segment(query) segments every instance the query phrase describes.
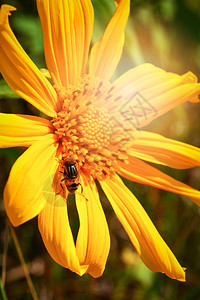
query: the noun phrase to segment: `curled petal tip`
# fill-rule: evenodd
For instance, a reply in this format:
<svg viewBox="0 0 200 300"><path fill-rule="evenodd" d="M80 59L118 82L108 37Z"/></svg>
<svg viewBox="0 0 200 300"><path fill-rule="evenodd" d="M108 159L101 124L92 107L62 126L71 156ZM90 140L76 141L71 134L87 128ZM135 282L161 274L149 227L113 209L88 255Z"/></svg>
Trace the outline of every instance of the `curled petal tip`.
<svg viewBox="0 0 200 300"><path fill-rule="evenodd" d="M182 282L186 282L186 277L185 279L186 272L186 268L183 267L182 270L183 271L181 275L183 275L179 278L174 278Z"/></svg>
<svg viewBox="0 0 200 300"><path fill-rule="evenodd" d="M186 282L186 268L183 267L177 268L178 267L174 265L174 273L170 274L172 275L168 274L167 274L164 272L162 272L166 274L166 275L172 279L174 279L181 282Z"/></svg>
<svg viewBox="0 0 200 300"><path fill-rule="evenodd" d="M164 270L162 273L165 273L169 278L182 282L186 282L186 277L185 279L186 275L186 272L185 274L186 268L181 267L183 268L176 271L178 271L177 273L172 275L168 274L166 274Z"/></svg>
<svg viewBox="0 0 200 300"><path fill-rule="evenodd" d="M16 11L17 9L13 6L5 4L1 5L1 12L3 12L9 15L10 15L11 10L12 11Z"/></svg>
<svg viewBox="0 0 200 300"><path fill-rule="evenodd" d="M0 25L4 24L8 22L8 16L12 15L11 14L11 11L15 11L18 10L14 7L13 6L4 4L4 6L3 4L0 8Z"/></svg>
<svg viewBox="0 0 200 300"><path fill-rule="evenodd" d="M89 265L81 265L80 268L80 272L76 273L80 276L82 276L87 273L87 271L89 267Z"/></svg>
<svg viewBox="0 0 200 300"><path fill-rule="evenodd" d="M183 75L182 78L182 82L183 84L192 83L197 83L198 81L197 76L190 71L189 71Z"/></svg>
<svg viewBox="0 0 200 300"><path fill-rule="evenodd" d="M194 103L198 103L200 100L200 83L198 83L198 79L197 76L190 71L189 71L183 75L182 76L182 84L196 84L196 88L197 92L196 95L199 91L199 95L194 96L189 99L189 102Z"/></svg>

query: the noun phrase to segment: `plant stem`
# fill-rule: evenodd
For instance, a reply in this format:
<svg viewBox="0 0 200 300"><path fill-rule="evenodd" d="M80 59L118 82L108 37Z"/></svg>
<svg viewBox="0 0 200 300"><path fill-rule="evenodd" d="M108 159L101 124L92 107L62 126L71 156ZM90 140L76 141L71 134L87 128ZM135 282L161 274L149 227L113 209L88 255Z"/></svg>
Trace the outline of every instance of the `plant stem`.
<svg viewBox="0 0 200 300"><path fill-rule="evenodd" d="M37 295L36 291L33 285L33 283L30 276L29 271L25 262L21 248L15 232L14 229L10 223L10 230L13 240L15 244L16 248L21 264L24 271L25 276L31 293L33 299L35 300L39 300L38 296Z"/></svg>
<svg viewBox="0 0 200 300"><path fill-rule="evenodd" d="M8 298L7 298L5 290L1 279L0 280L0 289L2 297L3 300L8 300Z"/></svg>
<svg viewBox="0 0 200 300"><path fill-rule="evenodd" d="M3 252L2 265L2 281L1 283L4 289L5 284L6 272L7 255L8 244L9 238L9 225L7 220L6 223L6 224L4 236L4 248Z"/></svg>

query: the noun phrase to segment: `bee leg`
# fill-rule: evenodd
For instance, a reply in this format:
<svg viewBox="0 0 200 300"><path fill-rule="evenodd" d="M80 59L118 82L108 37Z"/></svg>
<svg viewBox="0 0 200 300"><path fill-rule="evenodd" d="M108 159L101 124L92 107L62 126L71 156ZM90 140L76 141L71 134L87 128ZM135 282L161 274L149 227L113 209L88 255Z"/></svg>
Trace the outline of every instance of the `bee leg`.
<svg viewBox="0 0 200 300"><path fill-rule="evenodd" d="M80 182L79 184L81 187L81 195L83 192L83 188Z"/></svg>
<svg viewBox="0 0 200 300"><path fill-rule="evenodd" d="M60 181L61 190L57 193L55 194L58 195L59 195L63 189L63 186L61 182Z"/></svg>
<svg viewBox="0 0 200 300"><path fill-rule="evenodd" d="M67 176L65 177L61 180L62 183L65 179L66 181Z"/></svg>
<svg viewBox="0 0 200 300"><path fill-rule="evenodd" d="M81 193L76 192L76 195L81 195L79 196L85 197L83 198L87 201L90 201Z"/></svg>
<svg viewBox="0 0 200 300"><path fill-rule="evenodd" d="M56 158L55 159L60 165L61 163L61 161Z"/></svg>
<svg viewBox="0 0 200 300"><path fill-rule="evenodd" d="M83 194L83 188L80 182L79 184L81 187L81 191L80 195L83 196L88 202L88 200Z"/></svg>
<svg viewBox="0 0 200 300"><path fill-rule="evenodd" d="M61 193L62 189L60 191L55 194L58 195Z"/></svg>

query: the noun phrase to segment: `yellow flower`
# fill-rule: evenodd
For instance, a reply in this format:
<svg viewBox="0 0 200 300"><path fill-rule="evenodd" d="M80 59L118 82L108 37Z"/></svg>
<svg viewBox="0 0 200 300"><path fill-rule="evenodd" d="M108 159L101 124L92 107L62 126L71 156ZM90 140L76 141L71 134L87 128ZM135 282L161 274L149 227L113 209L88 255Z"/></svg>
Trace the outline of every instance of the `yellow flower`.
<svg viewBox="0 0 200 300"><path fill-rule="evenodd" d="M129 13L130 0L116 0L116 10L101 39L93 45L88 60L93 24L93 8L90 0L37 0L37 6L43 29L45 56L48 69L55 85L52 85L26 54L15 37L9 25L8 17L15 8L7 5L2 5L0 13L0 71L7 82L16 93L50 118L46 118L24 115L0 114L0 147L25 146L29 148L17 159L12 168L4 192L4 200L7 213L13 225L17 226L38 215L39 228L45 245L51 256L56 262L80 275L88 273L97 278L103 273L110 247L110 238L106 220L100 202L95 180L98 180L119 219L124 227L140 257L151 270L164 273L168 276L181 281L185 281L185 272L159 234L139 202L123 183L119 175L134 181L146 184L190 197L198 206L200 202L200 192L166 175L147 162L183 169L200 165L200 152L198 148L166 138L160 135L138 129L185 101L197 102L200 91L200 85L191 71L181 76L167 72L150 64L143 64L130 70L113 82L109 81L121 57L124 40L124 31ZM67 176L67 172L64 166L69 159L74 163L79 172L81 185L75 195L80 224L76 242L74 241L69 222L67 207L67 198L70 185L77 188L79 178L73 183Z"/></svg>

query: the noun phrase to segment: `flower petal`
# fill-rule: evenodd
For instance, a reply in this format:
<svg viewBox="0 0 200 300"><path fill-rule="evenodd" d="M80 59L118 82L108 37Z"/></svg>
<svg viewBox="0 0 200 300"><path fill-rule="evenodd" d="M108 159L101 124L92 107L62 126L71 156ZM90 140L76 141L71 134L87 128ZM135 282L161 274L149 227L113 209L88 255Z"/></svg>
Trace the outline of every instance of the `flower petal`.
<svg viewBox="0 0 200 300"><path fill-rule="evenodd" d="M12 14L9 12L16 10L14 7L7 5L2 5L0 11L0 60L1 62L0 67L0 71L8 84L18 95L26 100L48 116L54 116L56 111L58 110L57 103L57 96L55 91L50 83L35 65L24 51L14 35L9 25L8 16Z"/></svg>
<svg viewBox="0 0 200 300"><path fill-rule="evenodd" d="M165 174L159 170L134 157L129 157L129 164L119 162L118 167L118 173L122 176L132 181L138 182L140 183L149 185L161 189L189 197L200 207L200 191L196 190L189 186Z"/></svg>
<svg viewBox="0 0 200 300"><path fill-rule="evenodd" d="M140 128L150 123L154 119L183 103L187 101L195 102L199 102L198 96L200 93L200 83L196 83L197 79L193 73L189 72L181 76L176 74L167 72L150 64L143 64L126 72L114 82L115 92L120 94L123 98L118 103L118 111L124 111L124 107L129 113L128 118L133 121L135 127ZM125 120L125 115L122 116Z"/></svg>
<svg viewBox="0 0 200 300"><path fill-rule="evenodd" d="M139 131L135 133L133 143L128 152L131 156L135 157L154 163L166 165L173 168L182 169L191 168L196 166L200 166L200 149L196 147L161 136L161 135L150 132L143 131Z"/></svg>
<svg viewBox="0 0 200 300"><path fill-rule="evenodd" d="M23 223L36 216L40 212L43 207L45 203L45 199L43 198L42 189L45 179L50 176L51 170L52 165L55 160L56 150L55 142L52 134L48 134L37 141L20 156L15 163L12 168L7 182L4 191L4 202L7 214L10 220L15 227Z"/></svg>
<svg viewBox="0 0 200 300"><path fill-rule="evenodd" d="M90 61L89 68L89 74L99 77L105 80L109 80L113 74L116 68L121 57L122 52L124 43L124 32L127 21L129 15L130 7L130 0L117 0L115 2L117 6L116 10L105 31L102 37L99 41L95 43L91 51Z"/></svg>
<svg viewBox="0 0 200 300"><path fill-rule="evenodd" d="M14 147L19 146L24 146L28 147L36 141L42 136L48 134L52 131L52 123L49 121L43 118L32 116L24 115L8 114L0 113L0 148Z"/></svg>
<svg viewBox="0 0 200 300"><path fill-rule="evenodd" d="M47 65L55 84L66 87L69 83L74 84L80 76L85 72L89 47L90 44L93 26L93 8L90 0L78 0L74 1L66 0L37 0L37 6L42 25L44 42L45 54Z"/></svg>
<svg viewBox="0 0 200 300"><path fill-rule="evenodd" d="M80 266L77 255L76 254L76 250L72 233L69 222L66 199L62 198L60 195L56 195L54 187L51 181L45 183L45 193L46 203L44 207L40 213L38 219L38 224L40 232L47 250L53 259L58 263L64 267L68 268L72 271L80 275L84 274L87 270L88 266Z"/></svg>
<svg viewBox="0 0 200 300"><path fill-rule="evenodd" d="M81 264L85 265L89 265L87 272L95 278L101 276L105 268L105 266L110 247L110 237L107 222L99 199L99 195L95 183L91 177L89 181L83 175L80 179L81 184L83 188L83 196L76 194L76 203L80 221L80 226L78 234L77 239L76 247L78 256Z"/></svg>
<svg viewBox="0 0 200 300"><path fill-rule="evenodd" d="M185 276L184 269L179 264L177 260L169 248L159 234L145 211L139 202L123 183L119 177L116 175L100 183L111 204L118 218L124 227L138 253L143 261L152 271L164 273L171 278L176 279L181 281L185 281Z"/></svg>

